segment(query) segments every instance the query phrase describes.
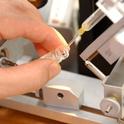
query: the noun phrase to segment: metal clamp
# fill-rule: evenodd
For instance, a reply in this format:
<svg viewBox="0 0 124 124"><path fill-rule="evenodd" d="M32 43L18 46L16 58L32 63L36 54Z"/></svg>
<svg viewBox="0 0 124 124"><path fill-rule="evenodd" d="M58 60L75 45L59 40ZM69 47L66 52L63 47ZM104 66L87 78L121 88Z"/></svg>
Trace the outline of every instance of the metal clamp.
<svg viewBox="0 0 124 124"><path fill-rule="evenodd" d="M1 57L0 60L0 67L5 67L16 66L17 64L13 62L6 57Z"/></svg>

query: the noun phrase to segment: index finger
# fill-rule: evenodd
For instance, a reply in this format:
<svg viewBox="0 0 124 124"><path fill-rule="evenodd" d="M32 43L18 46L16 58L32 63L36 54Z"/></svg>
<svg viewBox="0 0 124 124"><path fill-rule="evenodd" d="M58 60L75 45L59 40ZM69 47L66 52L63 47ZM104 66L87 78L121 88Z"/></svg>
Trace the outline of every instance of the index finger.
<svg viewBox="0 0 124 124"><path fill-rule="evenodd" d="M58 47L67 47L68 45L65 40L59 32L45 24L45 23L42 22L40 25L36 24L34 25L36 26L33 25L28 28L26 29L28 29L26 33L26 37L32 41L32 42L36 43L41 44L41 45L45 50L50 51L51 51L57 48Z"/></svg>

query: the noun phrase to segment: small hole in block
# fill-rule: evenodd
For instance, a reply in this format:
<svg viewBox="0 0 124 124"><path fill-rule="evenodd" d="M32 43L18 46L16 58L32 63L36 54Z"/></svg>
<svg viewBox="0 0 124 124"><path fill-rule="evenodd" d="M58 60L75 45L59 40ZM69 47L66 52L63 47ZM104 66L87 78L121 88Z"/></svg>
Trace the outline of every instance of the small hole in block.
<svg viewBox="0 0 124 124"><path fill-rule="evenodd" d="M58 93L57 95L58 99L63 99L64 98L64 94L62 93Z"/></svg>

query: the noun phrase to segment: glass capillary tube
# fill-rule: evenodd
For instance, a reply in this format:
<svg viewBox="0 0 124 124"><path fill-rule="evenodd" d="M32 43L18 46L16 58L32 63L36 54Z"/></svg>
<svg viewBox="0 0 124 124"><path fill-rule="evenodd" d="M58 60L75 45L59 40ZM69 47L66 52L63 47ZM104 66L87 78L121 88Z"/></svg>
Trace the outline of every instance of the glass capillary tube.
<svg viewBox="0 0 124 124"><path fill-rule="evenodd" d="M71 45L75 42L77 38L85 33L85 32L90 30L98 23L103 19L105 15L104 14L100 9L98 9L87 19L85 19L87 20L83 22L81 28L78 29L78 30L71 41L68 43L68 47L62 48L58 48L51 52L41 57L41 59L50 59L55 60L59 63L63 61L64 60L69 57L69 53L70 49L69 49Z"/></svg>
<svg viewBox="0 0 124 124"><path fill-rule="evenodd" d="M69 57L69 46L68 48L66 47L64 48L58 48L53 51L49 52L49 53L44 55L44 56L41 57L41 59L48 59L57 61L59 63L63 61L64 60Z"/></svg>
<svg viewBox="0 0 124 124"><path fill-rule="evenodd" d="M90 16L88 16L90 17L86 19L82 24L81 28L79 28L79 29L76 33L73 38L69 43L69 47L70 46L75 42L77 38L85 33L85 32L90 30L98 23L105 17L104 13L99 9L98 9Z"/></svg>
<svg viewBox="0 0 124 124"><path fill-rule="evenodd" d="M85 20L82 24L82 28L86 29L85 30L85 31L89 31L90 30L97 24L105 17L105 14L98 8L94 13Z"/></svg>

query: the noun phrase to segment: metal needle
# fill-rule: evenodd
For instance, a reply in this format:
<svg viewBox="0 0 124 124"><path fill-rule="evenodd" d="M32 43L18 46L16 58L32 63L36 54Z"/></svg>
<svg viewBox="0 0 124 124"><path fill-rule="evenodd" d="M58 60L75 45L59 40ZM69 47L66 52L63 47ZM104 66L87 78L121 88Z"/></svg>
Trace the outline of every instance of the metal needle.
<svg viewBox="0 0 124 124"><path fill-rule="evenodd" d="M70 42L68 43L69 47L75 42L78 37L82 35L86 32L85 28L81 27L76 33Z"/></svg>

